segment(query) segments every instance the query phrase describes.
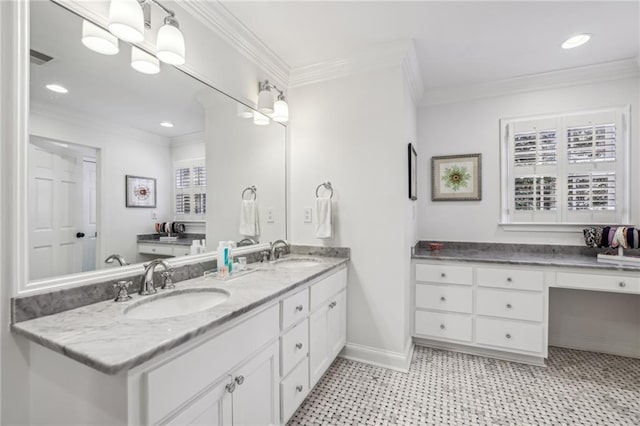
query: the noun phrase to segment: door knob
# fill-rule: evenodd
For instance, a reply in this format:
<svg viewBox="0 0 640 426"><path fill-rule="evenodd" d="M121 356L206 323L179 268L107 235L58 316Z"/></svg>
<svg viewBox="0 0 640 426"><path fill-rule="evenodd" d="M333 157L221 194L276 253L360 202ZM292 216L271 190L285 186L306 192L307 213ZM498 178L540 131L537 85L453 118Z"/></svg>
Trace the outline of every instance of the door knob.
<svg viewBox="0 0 640 426"><path fill-rule="evenodd" d="M85 233L81 232L77 232L76 235L77 238L83 238L85 237Z"/></svg>

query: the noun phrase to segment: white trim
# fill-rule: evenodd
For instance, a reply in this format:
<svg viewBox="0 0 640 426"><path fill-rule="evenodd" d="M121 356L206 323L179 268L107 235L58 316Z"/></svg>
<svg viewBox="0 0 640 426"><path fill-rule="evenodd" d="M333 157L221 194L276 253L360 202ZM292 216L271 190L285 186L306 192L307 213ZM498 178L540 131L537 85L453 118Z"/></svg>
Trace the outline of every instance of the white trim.
<svg viewBox="0 0 640 426"><path fill-rule="evenodd" d="M289 80L289 66L272 50L254 34L220 2L192 1L185 1L179 3L183 9L208 27L212 29L237 51L264 70L268 74L271 81L281 87L287 87Z"/></svg>
<svg viewBox="0 0 640 426"><path fill-rule="evenodd" d="M414 344L410 339L407 343L403 352L396 352L379 349L363 345L352 343L347 343L341 352L340 357L354 361L366 363L401 372L408 372L412 358L414 349Z"/></svg>
<svg viewBox="0 0 640 426"><path fill-rule="evenodd" d="M416 103L421 99L424 88L419 65L413 42L412 40L403 40L381 45L377 47L359 52L351 56L343 57L291 69L289 84L290 88L299 87L354 75L373 70L397 66L401 66L412 93L412 97Z"/></svg>
<svg viewBox="0 0 640 426"><path fill-rule="evenodd" d="M640 77L640 57L596 64L523 76L473 85L439 88L425 91L421 104L422 107L496 97L528 92L546 90L579 85L584 85L622 79L635 78Z"/></svg>

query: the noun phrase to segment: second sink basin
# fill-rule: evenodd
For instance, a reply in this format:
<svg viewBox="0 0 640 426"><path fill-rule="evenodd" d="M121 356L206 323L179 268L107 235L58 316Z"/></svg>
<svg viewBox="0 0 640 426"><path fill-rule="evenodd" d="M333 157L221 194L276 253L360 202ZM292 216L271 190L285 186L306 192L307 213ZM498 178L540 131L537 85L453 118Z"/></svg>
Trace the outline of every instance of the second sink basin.
<svg viewBox="0 0 640 426"><path fill-rule="evenodd" d="M168 318L190 314L203 311L225 302L229 298L230 294L226 291L221 289L191 289L166 293L147 299L143 299L130 306L125 311L126 318L145 320Z"/></svg>
<svg viewBox="0 0 640 426"><path fill-rule="evenodd" d="M281 268L290 269L305 268L319 265L320 261L316 259L310 258L285 258L274 261L274 265Z"/></svg>

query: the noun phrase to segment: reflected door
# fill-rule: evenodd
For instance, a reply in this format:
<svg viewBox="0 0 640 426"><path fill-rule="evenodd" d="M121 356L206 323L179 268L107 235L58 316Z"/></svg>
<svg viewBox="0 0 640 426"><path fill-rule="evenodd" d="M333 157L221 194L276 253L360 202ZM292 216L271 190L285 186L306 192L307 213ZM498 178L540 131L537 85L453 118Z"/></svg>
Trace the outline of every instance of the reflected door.
<svg viewBox="0 0 640 426"><path fill-rule="evenodd" d="M63 144L47 146L43 144L37 146L31 143L29 149L29 258L30 280L79 272L82 270L82 234L79 230L82 208L81 202L82 158L76 153L64 149Z"/></svg>
<svg viewBox="0 0 640 426"><path fill-rule="evenodd" d="M86 236L82 239L83 251L83 261L82 272L91 271L96 269L97 222L97 169L95 159L91 159L83 158L83 165L82 200L82 230Z"/></svg>

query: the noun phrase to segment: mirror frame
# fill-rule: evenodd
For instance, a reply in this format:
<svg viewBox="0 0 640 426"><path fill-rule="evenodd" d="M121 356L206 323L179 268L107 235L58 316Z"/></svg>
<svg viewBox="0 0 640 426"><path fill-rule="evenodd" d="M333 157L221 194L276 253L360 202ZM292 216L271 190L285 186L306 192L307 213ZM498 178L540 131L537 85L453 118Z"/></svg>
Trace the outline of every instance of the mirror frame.
<svg viewBox="0 0 640 426"><path fill-rule="evenodd" d="M11 144L9 157L14 167L9 171L14 190L10 193L10 220L12 227L12 233L8 241L13 250L11 272L14 289L13 295L21 295L48 291L113 280L144 273L143 263L116 268L103 269L30 281L28 275L28 178L27 155L29 140L29 125L30 103L29 90L30 56L30 3L26 0L13 2L7 9L13 24L10 29L11 52L6 57L10 65L8 78L3 78L3 89L8 86L11 90L7 100L14 119L3 130L3 135L11 135L15 143ZM66 1L50 0L58 6L63 8L82 19L86 19L104 28L107 26L106 18L90 10L79 1L73 0ZM287 197L289 192L287 179L289 166L288 129L287 124L272 122L282 126L284 130L285 179L284 184L285 202L285 240L289 231ZM208 83L201 74L185 65L174 67L181 72L223 95L254 110L256 108L228 94ZM216 251L170 259L171 265L176 267L215 259ZM239 248L234 252L239 255L269 249L271 244L267 243ZM145 41L137 45L148 52L152 52L152 45Z"/></svg>

